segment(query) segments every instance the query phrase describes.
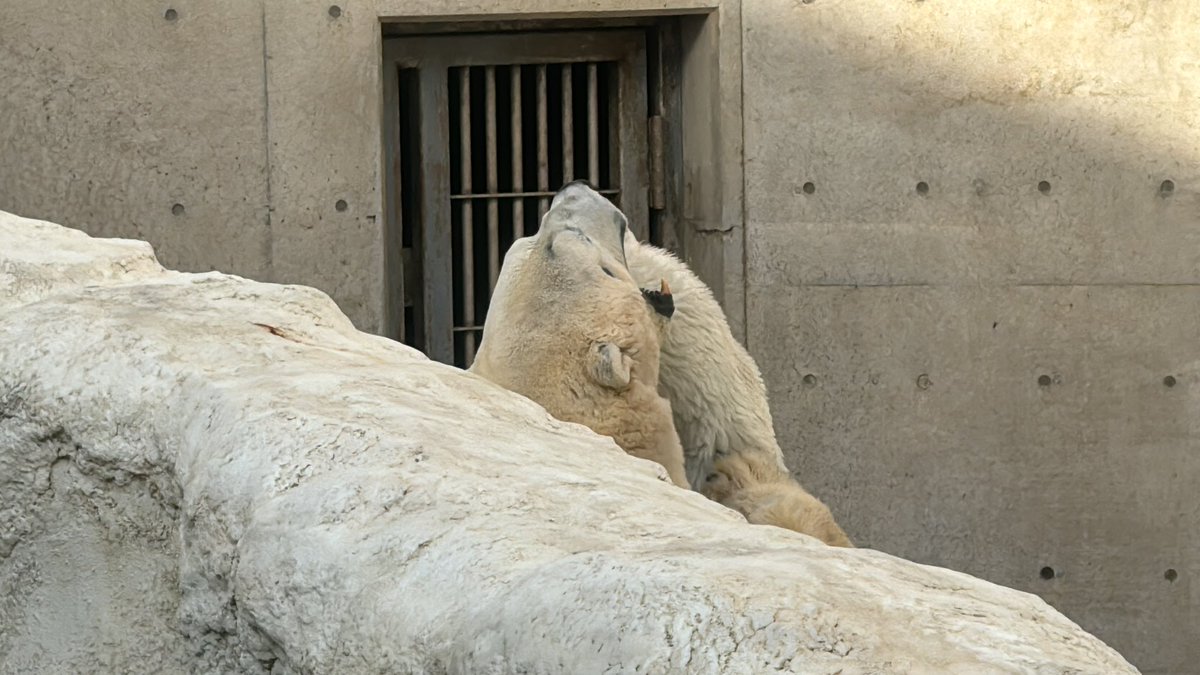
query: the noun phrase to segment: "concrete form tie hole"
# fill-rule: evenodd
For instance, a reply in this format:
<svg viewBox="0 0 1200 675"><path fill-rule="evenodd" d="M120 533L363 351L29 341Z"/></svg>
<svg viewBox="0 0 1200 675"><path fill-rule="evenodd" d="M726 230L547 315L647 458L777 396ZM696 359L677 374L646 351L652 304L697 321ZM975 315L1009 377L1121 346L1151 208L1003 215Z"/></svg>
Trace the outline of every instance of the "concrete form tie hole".
<svg viewBox="0 0 1200 675"><path fill-rule="evenodd" d="M1055 578L1056 574L1055 570L1049 566L1045 566L1041 568L1039 574L1040 578L1044 580L1050 580Z"/></svg>
<svg viewBox="0 0 1200 675"><path fill-rule="evenodd" d="M335 202L335 210L339 212L345 212L348 208L348 203L344 200L340 199Z"/></svg>
<svg viewBox="0 0 1200 675"><path fill-rule="evenodd" d="M815 184L812 182L805 182L802 186L802 190L805 194L812 195L815 191Z"/></svg>
<svg viewBox="0 0 1200 675"><path fill-rule="evenodd" d="M1044 194L1049 194L1051 190L1051 184L1047 181L1044 180L1039 182L1037 187L1038 191Z"/></svg>
<svg viewBox="0 0 1200 675"><path fill-rule="evenodd" d="M171 208L172 215L179 216L185 213L185 207L180 203L175 203Z"/></svg>
<svg viewBox="0 0 1200 675"><path fill-rule="evenodd" d="M337 5L331 5L328 9L328 13L330 17L336 19L340 17L342 13L342 9Z"/></svg>
<svg viewBox="0 0 1200 675"><path fill-rule="evenodd" d="M1163 181L1160 185L1159 192L1161 197L1167 197L1174 193L1175 185L1173 181L1168 179Z"/></svg>
<svg viewBox="0 0 1200 675"><path fill-rule="evenodd" d="M918 194L923 196L928 194L929 190L929 186L925 181L921 181L916 184L916 191Z"/></svg>
<svg viewBox="0 0 1200 675"><path fill-rule="evenodd" d="M178 12L172 8L168 8L164 13L164 19L171 22L175 21L178 17Z"/></svg>
<svg viewBox="0 0 1200 675"><path fill-rule="evenodd" d="M1163 385L1169 388L1173 387L1178 383L1175 377L1171 375L1168 375L1163 378Z"/></svg>
<svg viewBox="0 0 1200 675"><path fill-rule="evenodd" d="M1173 568L1168 568L1164 573L1164 579L1170 582L1174 582L1178 577L1177 571Z"/></svg>
<svg viewBox="0 0 1200 675"><path fill-rule="evenodd" d="M1037 378L1037 382L1039 386L1043 387L1047 387L1051 385L1053 381L1051 376L1046 374L1042 374Z"/></svg>
<svg viewBox="0 0 1200 675"><path fill-rule="evenodd" d="M817 379L815 375L810 373L803 376L802 381L805 386L811 387L816 385Z"/></svg>

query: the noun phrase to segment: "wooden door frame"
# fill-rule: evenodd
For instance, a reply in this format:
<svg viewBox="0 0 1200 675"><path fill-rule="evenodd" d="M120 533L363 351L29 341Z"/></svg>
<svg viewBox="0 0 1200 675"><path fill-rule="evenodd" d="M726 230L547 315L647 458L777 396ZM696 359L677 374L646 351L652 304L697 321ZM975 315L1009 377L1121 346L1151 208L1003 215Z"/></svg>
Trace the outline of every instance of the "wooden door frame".
<svg viewBox="0 0 1200 675"><path fill-rule="evenodd" d="M404 276L400 251L401 191L397 188L401 156L399 130L401 69L415 69L418 74L420 165L419 193L423 347L429 357L449 364L454 361L453 271L450 185L448 68L472 66L614 61L618 68L617 165L620 204L635 234L644 241L649 229L648 192L646 37L644 31L624 29L422 36L386 38L383 43L385 190L385 245L391 249L384 254L389 264L386 282L392 290L388 301L401 303L389 310L386 329L390 337L403 336Z"/></svg>

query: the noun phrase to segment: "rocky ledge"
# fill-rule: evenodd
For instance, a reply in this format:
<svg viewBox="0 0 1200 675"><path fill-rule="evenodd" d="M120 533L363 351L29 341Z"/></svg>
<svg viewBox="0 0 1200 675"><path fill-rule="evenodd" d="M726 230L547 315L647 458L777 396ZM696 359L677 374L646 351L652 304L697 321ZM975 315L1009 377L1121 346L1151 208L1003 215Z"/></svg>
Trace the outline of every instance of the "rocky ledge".
<svg viewBox="0 0 1200 675"><path fill-rule="evenodd" d="M0 672L505 673L695 672L700 673L1136 673L1123 658L1033 595L869 550L834 549L782 529L748 525L735 513L665 482L656 465L624 455L610 440L553 419L531 402L386 339L358 332L327 296L311 288L260 283L222 274L184 274L161 269L145 242L93 239L73 230L0 212Z"/></svg>

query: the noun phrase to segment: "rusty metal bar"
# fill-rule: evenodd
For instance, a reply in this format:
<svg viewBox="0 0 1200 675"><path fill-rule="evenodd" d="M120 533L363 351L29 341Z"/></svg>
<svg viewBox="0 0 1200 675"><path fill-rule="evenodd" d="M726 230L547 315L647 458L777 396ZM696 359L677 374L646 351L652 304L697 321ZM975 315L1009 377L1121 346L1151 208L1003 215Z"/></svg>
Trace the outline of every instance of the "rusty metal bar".
<svg viewBox="0 0 1200 675"><path fill-rule="evenodd" d="M649 207L653 209L665 209L665 173L663 116L656 115L649 118L647 130L647 142L649 146L649 164L648 171L649 179L648 202Z"/></svg>
<svg viewBox="0 0 1200 675"><path fill-rule="evenodd" d="M538 64L536 70L536 103L538 131L537 139L538 147L538 191L543 192L550 191L548 171L549 164L548 151L549 136L547 115L548 117L547 74L546 64ZM539 223L547 208L547 199L538 199L538 219Z"/></svg>
<svg viewBox="0 0 1200 675"><path fill-rule="evenodd" d="M595 187L600 187L599 156L599 112L597 63L587 63L587 80L588 88L587 92L588 104L588 147L587 151L589 166L588 180Z"/></svg>
<svg viewBox="0 0 1200 675"><path fill-rule="evenodd" d="M549 161L548 156L548 135L547 106L548 102L547 97L546 65L537 65L537 88L536 97L538 133L538 191L546 191L550 189L548 174Z"/></svg>
<svg viewBox="0 0 1200 675"><path fill-rule="evenodd" d="M461 218L460 223L462 248L461 271L462 295L462 321L465 326L475 324L474 307L474 266L473 213L471 200L463 200L461 204ZM470 96L470 67L455 68L458 77L459 99L460 174L461 182L461 193L468 195L472 193L471 113ZM467 332L464 336L465 362L467 366L473 361L474 351L474 336Z"/></svg>
<svg viewBox="0 0 1200 675"><path fill-rule="evenodd" d="M450 200L457 201L485 200L494 197L500 199L522 197L553 197L557 191L546 190L544 191L504 192L498 192L494 194L482 193L467 195L451 195ZM616 194L620 191L614 187L597 191L603 194Z"/></svg>
<svg viewBox="0 0 1200 675"><path fill-rule="evenodd" d="M572 67L571 63L564 63L561 71L562 91L562 115L563 170L562 183L564 184L574 179L573 108L572 75Z"/></svg>
<svg viewBox="0 0 1200 675"><path fill-rule="evenodd" d="M511 189L513 193L521 193L523 188L523 166L522 101L521 74L522 66L514 64L511 68L511 115L512 149L512 184ZM525 236L524 227L524 200L520 198L512 199L513 217L513 238L519 238Z"/></svg>
<svg viewBox="0 0 1200 675"><path fill-rule="evenodd" d="M486 185L488 194L493 195L498 191L497 133L496 75L495 66L488 65L484 68L485 84ZM499 240L499 200L493 196L487 200L487 246L488 254L489 294L496 284L498 277L500 261Z"/></svg>

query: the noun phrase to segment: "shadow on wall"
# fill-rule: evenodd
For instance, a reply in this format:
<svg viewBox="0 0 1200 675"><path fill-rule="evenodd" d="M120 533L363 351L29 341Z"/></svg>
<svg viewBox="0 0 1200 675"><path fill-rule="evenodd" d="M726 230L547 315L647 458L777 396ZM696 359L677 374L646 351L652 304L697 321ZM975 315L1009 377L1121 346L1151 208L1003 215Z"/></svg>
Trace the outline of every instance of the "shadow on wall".
<svg viewBox="0 0 1200 675"><path fill-rule="evenodd" d="M1192 419L1200 401L1200 379L1188 365L1200 361L1200 110L1193 101L1200 88L1200 6L1189 2L848 3L818 0L743 5L749 344L768 381L780 439L799 478L832 507L856 541L915 560L943 565L1038 593L1150 672L1183 672L1200 658L1200 647L1171 637L1199 628L1200 505L1193 495L1200 480L1200 430Z"/></svg>

